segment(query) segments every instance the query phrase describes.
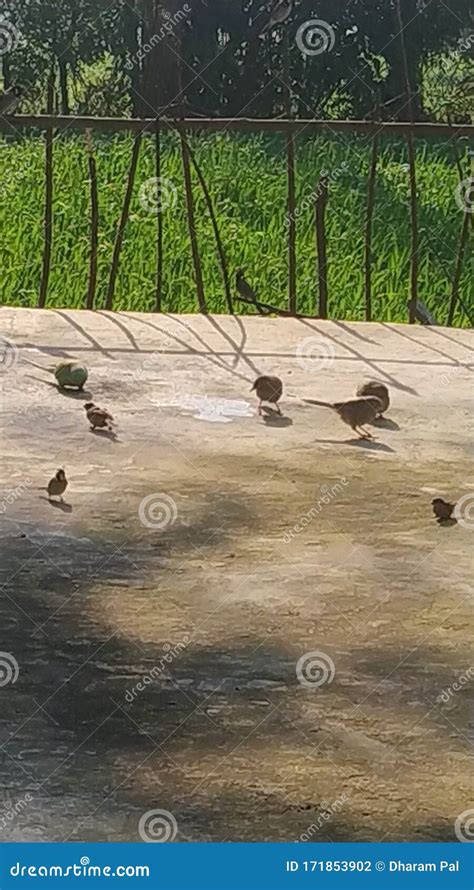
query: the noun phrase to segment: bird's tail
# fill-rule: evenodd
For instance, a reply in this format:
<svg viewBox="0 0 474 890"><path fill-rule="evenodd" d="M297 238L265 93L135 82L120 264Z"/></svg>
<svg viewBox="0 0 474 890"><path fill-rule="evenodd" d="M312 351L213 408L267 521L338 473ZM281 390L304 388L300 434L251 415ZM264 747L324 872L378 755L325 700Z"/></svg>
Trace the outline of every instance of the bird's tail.
<svg viewBox="0 0 474 890"><path fill-rule="evenodd" d="M39 364L28 358L23 355L22 354L22 359L28 363L41 370L49 372L52 372L53 370L52 368L43 366L44 365Z"/></svg>
<svg viewBox="0 0 474 890"><path fill-rule="evenodd" d="M337 406L335 404L320 400L308 399L306 399L302 400L306 403L313 405L326 407L334 409L336 409Z"/></svg>

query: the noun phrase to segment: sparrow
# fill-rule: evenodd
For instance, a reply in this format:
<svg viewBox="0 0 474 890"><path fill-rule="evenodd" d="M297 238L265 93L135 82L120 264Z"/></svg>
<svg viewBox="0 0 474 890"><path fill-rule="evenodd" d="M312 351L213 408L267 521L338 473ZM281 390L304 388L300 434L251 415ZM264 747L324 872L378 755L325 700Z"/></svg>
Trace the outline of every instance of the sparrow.
<svg viewBox="0 0 474 890"><path fill-rule="evenodd" d="M382 417L389 407L390 401L389 391L386 385L375 380L371 380L360 385L355 394L360 397L375 396L382 402L382 408L378 417Z"/></svg>
<svg viewBox="0 0 474 890"><path fill-rule="evenodd" d="M332 408L339 416L343 422L350 426L353 431L361 438L366 439L372 439L374 438L370 432L363 429L363 425L372 422L382 411L382 402L375 396L370 396L349 400L345 402L331 403L323 401L310 399L303 400L309 404L322 406Z"/></svg>
<svg viewBox="0 0 474 890"><path fill-rule="evenodd" d="M11 114L15 111L23 92L23 88L19 85L16 85L5 91L0 91L0 114L4 115Z"/></svg>
<svg viewBox="0 0 474 890"><path fill-rule="evenodd" d="M41 489L47 491L49 501L53 497L59 497L62 502L63 500L62 496L68 486L68 482L66 478L65 471L62 469L58 469L55 476L50 480L46 489Z"/></svg>
<svg viewBox="0 0 474 890"><path fill-rule="evenodd" d="M84 406L85 411L92 430L96 428L105 428L112 432L113 429L114 419L108 411L95 405L91 402L87 402Z"/></svg>
<svg viewBox="0 0 474 890"><path fill-rule="evenodd" d="M264 375L257 378L252 386L251 391L255 390L259 400L258 414L262 415L262 403L265 402L275 404L277 412L281 415L282 413L278 405L278 403L281 398L283 390L283 385L281 380L275 376L268 376Z"/></svg>
<svg viewBox="0 0 474 890"><path fill-rule="evenodd" d="M452 518L452 514L456 506L452 504L445 501L441 498L434 498L431 503L432 503L433 513L437 518L439 522L450 520Z"/></svg>
<svg viewBox="0 0 474 890"><path fill-rule="evenodd" d="M259 314L264 315L268 314L268 310L263 310L258 301L257 295L251 286L245 278L242 269L238 269L236 273L236 289L244 301L250 303L255 306Z"/></svg>
<svg viewBox="0 0 474 890"><path fill-rule="evenodd" d="M284 23L289 17L292 11L293 4L293 0L279 0L272 12L269 20L260 33L258 37L263 37L270 30L277 25Z"/></svg>

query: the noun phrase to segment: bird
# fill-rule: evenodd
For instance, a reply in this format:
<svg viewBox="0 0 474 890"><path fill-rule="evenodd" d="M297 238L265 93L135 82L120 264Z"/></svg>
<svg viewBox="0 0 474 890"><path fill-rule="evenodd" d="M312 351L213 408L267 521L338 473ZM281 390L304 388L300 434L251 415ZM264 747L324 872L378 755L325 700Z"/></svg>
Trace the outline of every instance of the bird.
<svg viewBox="0 0 474 890"><path fill-rule="evenodd" d="M374 438L370 432L363 429L363 425L371 422L382 412L382 403L378 397L374 396L369 396L336 403L310 399L303 400L309 404L332 408L340 416L341 420L352 428L357 434L359 438L370 439Z"/></svg>
<svg viewBox="0 0 474 890"><path fill-rule="evenodd" d="M53 374L55 377L60 389L68 387L74 387L82 391L88 378L88 369L84 364L73 360L59 362L56 366L46 368L23 356L23 359L35 367Z"/></svg>
<svg viewBox="0 0 474 890"><path fill-rule="evenodd" d="M293 0L279 0L272 12L269 20L262 30L259 34L259 37L263 37L270 30L277 25L283 24L289 17L292 11L293 4Z"/></svg>
<svg viewBox="0 0 474 890"><path fill-rule="evenodd" d="M16 85L6 91L0 91L0 114L4 115L11 114L15 111L18 104L23 93L23 89L20 85Z"/></svg>
<svg viewBox="0 0 474 890"><path fill-rule="evenodd" d="M92 430L99 428L105 428L112 432L113 429L114 419L110 413L105 409L99 407L91 402L87 402L84 406L85 411Z"/></svg>
<svg viewBox="0 0 474 890"><path fill-rule="evenodd" d="M455 505L445 501L441 498L434 498L431 503L432 503L433 512L439 522L446 521L452 519L452 515L455 508Z"/></svg>
<svg viewBox="0 0 474 890"><path fill-rule="evenodd" d="M250 303L255 306L259 314L268 314L259 306L257 295L247 280L246 280L242 269L238 269L236 272L236 289L244 301Z"/></svg>
<svg viewBox="0 0 474 890"><path fill-rule="evenodd" d="M376 380L369 380L358 387L356 394L359 397L375 396L380 399L382 406L381 413L377 416L381 417L387 411L390 404L390 398L389 391L386 385Z"/></svg>
<svg viewBox="0 0 474 890"><path fill-rule="evenodd" d="M62 502L63 498L62 496L68 486L68 482L65 473L64 469L58 469L54 477L49 482L46 488L40 490L46 490L48 493L48 499L50 500L54 497L59 497Z"/></svg>
<svg viewBox="0 0 474 890"><path fill-rule="evenodd" d="M275 405L278 415L282 414L278 404L283 392L283 385L281 380L275 376L262 375L257 378L251 388L251 391L255 390L259 401L258 414L262 415L262 403L265 402Z"/></svg>
<svg viewBox="0 0 474 890"><path fill-rule="evenodd" d="M427 326L437 326L438 323L434 316L430 313L425 304L421 300L416 300L414 304L414 314L417 321L421 324ZM407 305L410 309L411 302L410 300Z"/></svg>

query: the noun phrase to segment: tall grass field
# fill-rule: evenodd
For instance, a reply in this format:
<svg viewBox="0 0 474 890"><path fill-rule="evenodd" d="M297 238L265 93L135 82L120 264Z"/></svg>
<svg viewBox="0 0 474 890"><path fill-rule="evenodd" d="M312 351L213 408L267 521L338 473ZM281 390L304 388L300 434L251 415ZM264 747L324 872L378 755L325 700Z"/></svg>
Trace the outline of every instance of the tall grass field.
<svg viewBox="0 0 474 890"><path fill-rule="evenodd" d="M241 266L261 300L285 308L287 295L286 154L284 137L217 135L189 137L211 193L232 275ZM326 216L328 263L329 316L360 321L364 316L364 234L371 141L366 137L301 136L296 139L297 237L297 271L298 311L316 315L317 297L316 244L314 224L314 193L323 170L330 181ZM43 243L44 177L44 138L37 137L1 139L0 146L1 304L36 306L40 281ZM464 214L456 198L459 182L452 142L441 140L416 141L419 227L419 296L442 324L446 319ZM386 138L380 143L373 228L373 318L388 321L406 321L409 290L410 229L409 178L405 141ZM87 159L82 136L64 133L54 141L53 245L47 306L77 308L84 306L89 264L90 213ZM156 193L148 181L154 177L154 137L147 135L143 139L129 218L125 233L114 302L115 309L150 311L154 308L156 263ZM163 311L192 313L197 307L192 266L180 150L174 134L163 137L162 186L164 249ZM93 136L98 176L100 226L96 307L103 308L116 230L122 207L132 143L130 135ZM227 311L212 228L200 185L194 176L196 223L207 300L210 311ZM472 246L467 247L460 287L461 300L473 315ZM470 324L459 304L454 324ZM459 147L467 170L467 145Z"/></svg>

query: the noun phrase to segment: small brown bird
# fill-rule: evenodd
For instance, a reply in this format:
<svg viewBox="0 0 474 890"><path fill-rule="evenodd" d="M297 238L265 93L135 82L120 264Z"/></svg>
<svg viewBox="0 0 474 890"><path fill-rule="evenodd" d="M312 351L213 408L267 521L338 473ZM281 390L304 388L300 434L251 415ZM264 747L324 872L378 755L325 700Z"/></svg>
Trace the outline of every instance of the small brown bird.
<svg viewBox="0 0 474 890"><path fill-rule="evenodd" d="M387 411L390 404L390 398L389 391L386 385L376 380L371 380L360 385L356 392L356 396L363 397L374 396L380 399L382 406L382 410L378 416L381 417Z"/></svg>
<svg viewBox="0 0 474 890"><path fill-rule="evenodd" d="M261 315L268 314L268 312L264 311L259 304L257 296L255 292L247 280L246 280L242 269L238 269L236 272L236 287L237 291L244 301L253 305Z"/></svg>
<svg viewBox="0 0 474 890"><path fill-rule="evenodd" d="M105 428L110 431L113 431L114 419L108 411L95 405L91 402L87 402L84 406L85 411L92 430L96 428Z"/></svg>
<svg viewBox="0 0 474 890"><path fill-rule="evenodd" d="M379 398L375 396L356 398L345 402L333 403L318 400L306 399L304 401L309 404L322 406L331 408L337 412L343 422L350 426L357 434L360 438L369 439L374 438L370 432L363 429L363 425L371 422L382 412L382 404Z"/></svg>
<svg viewBox="0 0 474 890"><path fill-rule="evenodd" d="M446 521L452 519L452 515L455 508L455 505L445 501L441 498L434 498L431 503L432 503L433 512L439 522Z"/></svg>
<svg viewBox="0 0 474 890"><path fill-rule="evenodd" d="M292 11L293 4L293 0L279 0L272 12L269 20L260 33L258 37L263 37L270 30L276 26L284 23L289 17Z"/></svg>
<svg viewBox="0 0 474 890"><path fill-rule="evenodd" d="M5 91L0 91L0 114L5 115L12 114L15 110L23 93L23 89L20 85L16 85Z"/></svg>
<svg viewBox="0 0 474 890"><path fill-rule="evenodd" d="M283 385L281 380L275 376L269 376L263 375L256 379L251 389L256 391L257 396L260 400L257 414L262 415L262 402L274 404L279 415L283 414L278 405L278 403L282 396L283 390Z"/></svg>
<svg viewBox="0 0 474 890"><path fill-rule="evenodd" d="M64 469L58 469L55 476L50 481L46 489L48 493L49 501L54 497L59 497L60 501L64 501L62 496L68 486L68 482L65 473Z"/></svg>

